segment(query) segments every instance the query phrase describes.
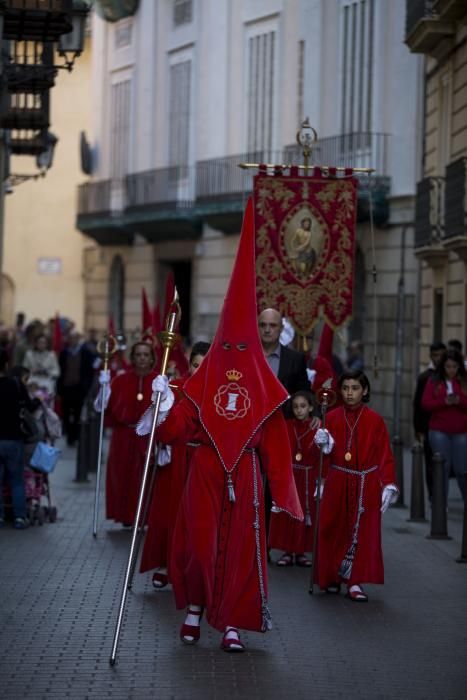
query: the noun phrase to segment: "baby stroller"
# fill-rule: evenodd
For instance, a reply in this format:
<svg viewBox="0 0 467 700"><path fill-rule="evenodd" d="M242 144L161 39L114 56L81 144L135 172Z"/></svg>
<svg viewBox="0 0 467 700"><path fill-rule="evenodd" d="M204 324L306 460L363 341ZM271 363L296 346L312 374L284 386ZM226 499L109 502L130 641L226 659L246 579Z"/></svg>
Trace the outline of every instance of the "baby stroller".
<svg viewBox="0 0 467 700"><path fill-rule="evenodd" d="M57 520L57 508L52 505L48 475L29 466L24 468L24 478L27 506L27 516L31 525L37 524L42 526L46 520L53 523ZM43 498L46 499L47 505L43 504Z"/></svg>
<svg viewBox="0 0 467 700"><path fill-rule="evenodd" d="M31 525L37 524L42 525L48 520L51 524L57 520L57 508L52 504L49 478L49 474L54 468L56 459L45 468L37 456L41 447L46 451L49 446L53 447L54 441L61 436L61 423L57 415L46 405L44 401L36 411L34 415L38 428L39 440L32 444L25 445L25 454L26 464L24 470L24 478L27 506L27 516Z"/></svg>

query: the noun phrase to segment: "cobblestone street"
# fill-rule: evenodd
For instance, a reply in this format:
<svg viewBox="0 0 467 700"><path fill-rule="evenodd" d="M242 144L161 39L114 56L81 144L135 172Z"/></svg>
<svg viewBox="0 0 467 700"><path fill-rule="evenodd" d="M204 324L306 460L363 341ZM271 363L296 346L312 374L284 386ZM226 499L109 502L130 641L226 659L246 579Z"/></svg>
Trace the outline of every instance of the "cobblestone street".
<svg viewBox="0 0 467 700"><path fill-rule="evenodd" d="M0 533L0 583L1 595L0 630L0 695L4 700L43 699L189 699L272 698L357 699L460 700L467 695L466 659L467 639L467 566L455 563L461 547L462 503L452 480L448 530L453 540L428 540L429 524L407 523L408 509L392 508L384 519L386 586L367 588L370 598L368 605L355 605L343 596L308 595L308 570L293 568L282 570L270 564L270 603L275 629L266 635L242 634L248 650L244 655L229 655L219 650L219 635L204 624L200 644L187 648L179 642L178 631L184 615L175 610L170 591L153 591L149 575L137 575L129 597L116 667L108 666L131 532L102 521L97 541L92 538L93 480L86 484L73 483L75 453L67 448L51 479L52 496L58 508L58 522L17 532L7 526Z"/></svg>

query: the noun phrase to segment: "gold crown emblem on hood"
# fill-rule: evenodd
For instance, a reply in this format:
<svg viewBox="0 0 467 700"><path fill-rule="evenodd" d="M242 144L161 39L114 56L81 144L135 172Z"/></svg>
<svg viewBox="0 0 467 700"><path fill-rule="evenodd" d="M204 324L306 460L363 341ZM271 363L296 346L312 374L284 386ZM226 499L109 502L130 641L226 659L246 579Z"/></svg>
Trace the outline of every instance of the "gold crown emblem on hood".
<svg viewBox="0 0 467 700"><path fill-rule="evenodd" d="M243 376L241 372L235 369L231 369L226 372L226 375L229 381L238 381Z"/></svg>

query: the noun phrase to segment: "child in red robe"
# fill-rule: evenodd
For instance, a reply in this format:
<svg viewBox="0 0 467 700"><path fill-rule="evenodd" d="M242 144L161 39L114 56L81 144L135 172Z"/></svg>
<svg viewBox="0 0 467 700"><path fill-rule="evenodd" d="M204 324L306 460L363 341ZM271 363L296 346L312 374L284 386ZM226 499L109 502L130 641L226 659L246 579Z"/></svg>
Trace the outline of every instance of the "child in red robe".
<svg viewBox="0 0 467 700"><path fill-rule="evenodd" d="M292 519L284 513L276 512L272 509L269 534L269 548L285 550L280 559L275 563L279 566L291 566L295 562L296 566L306 567L311 566L311 560L306 557L305 552L311 552L313 547L313 526L316 507L315 494L316 482L320 453L314 441L315 432L320 425L319 419L312 417L314 402L312 392L298 391L292 397L292 406L293 418L286 420L291 450L294 477L302 508L305 517L303 522Z"/></svg>
<svg viewBox="0 0 467 700"><path fill-rule="evenodd" d="M114 377L110 385L111 370L102 370L99 376L100 390L95 402L95 409L100 412L104 403L107 419L112 427L112 434L107 462L106 491L106 517L127 526L132 526L135 517L140 485L146 456L148 439L135 434L135 426L143 411L150 405L152 392L151 386L156 374L153 368L156 360L153 345L148 339L133 344L130 358L132 365L131 369Z"/></svg>
<svg viewBox="0 0 467 700"><path fill-rule="evenodd" d="M338 386L344 404L329 412L326 422L326 430L321 429L316 432L315 441L330 457L321 508L318 539L317 566L315 573L317 583L329 593L339 593L341 583L347 583L347 596L354 602L366 602L368 598L362 587L363 583L384 583L384 574L381 541L381 515L398 497L394 460L386 427L381 416L366 406L370 396L370 384L365 374L359 370L344 372L339 379Z"/></svg>

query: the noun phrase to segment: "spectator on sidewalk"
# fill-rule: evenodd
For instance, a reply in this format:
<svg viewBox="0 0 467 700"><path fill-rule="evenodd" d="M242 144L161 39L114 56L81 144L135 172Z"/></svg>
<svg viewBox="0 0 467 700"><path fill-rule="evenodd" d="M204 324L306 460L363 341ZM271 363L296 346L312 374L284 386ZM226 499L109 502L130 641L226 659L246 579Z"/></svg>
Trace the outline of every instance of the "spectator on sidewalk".
<svg viewBox="0 0 467 700"><path fill-rule="evenodd" d="M81 412L85 398L91 388L94 376L94 365L96 357L84 344L80 334L74 330L70 332L68 346L61 352L59 361L60 369L60 375L57 385L57 392L61 398L61 407L64 431L67 437L67 445L74 446L79 437Z"/></svg>
<svg viewBox="0 0 467 700"><path fill-rule="evenodd" d="M31 371L30 381L45 391L51 400L56 392L56 381L60 374L60 370L55 352L48 349L48 342L45 334L42 333L35 338L34 348L26 350L23 362L23 366Z"/></svg>
<svg viewBox="0 0 467 700"><path fill-rule="evenodd" d="M363 347L361 341L357 340L352 340L347 349L347 355L345 365L346 371L352 371L356 370L363 371L364 369L364 360Z"/></svg>
<svg viewBox="0 0 467 700"><path fill-rule="evenodd" d="M451 339L450 341L449 339L447 345L448 349L453 349L459 352L463 357L464 365L467 371L467 360L463 352L463 347L462 342L456 339Z"/></svg>
<svg viewBox="0 0 467 700"><path fill-rule="evenodd" d="M446 347L444 343L438 341L431 344L430 349L430 363L427 369L420 373L417 379L416 387L413 402L413 423L416 440L423 445L425 464L425 475L427 488L430 502L432 498L433 468L432 460L433 454L428 437L430 414L422 406L422 398L425 387L428 381L435 373L438 367Z"/></svg>
<svg viewBox="0 0 467 700"><path fill-rule="evenodd" d="M6 473L11 491L12 504L15 529L25 529L28 525L26 499L23 477L24 465L24 455L23 434L21 428L21 412L23 408L32 412L37 408L38 402L30 399L23 382L16 377L7 376L8 368L8 356L5 350L1 349L0 354L0 527L4 526L4 511L3 490L4 478Z"/></svg>
<svg viewBox="0 0 467 700"><path fill-rule="evenodd" d="M455 474L461 494L464 498L464 475L467 471L467 372L465 368L462 355L456 349L448 349L443 355L436 371L427 381L422 398L422 408L430 413L429 428L429 440L433 453L438 452L444 457L445 479L445 491L447 500L449 486L449 476L451 465Z"/></svg>

